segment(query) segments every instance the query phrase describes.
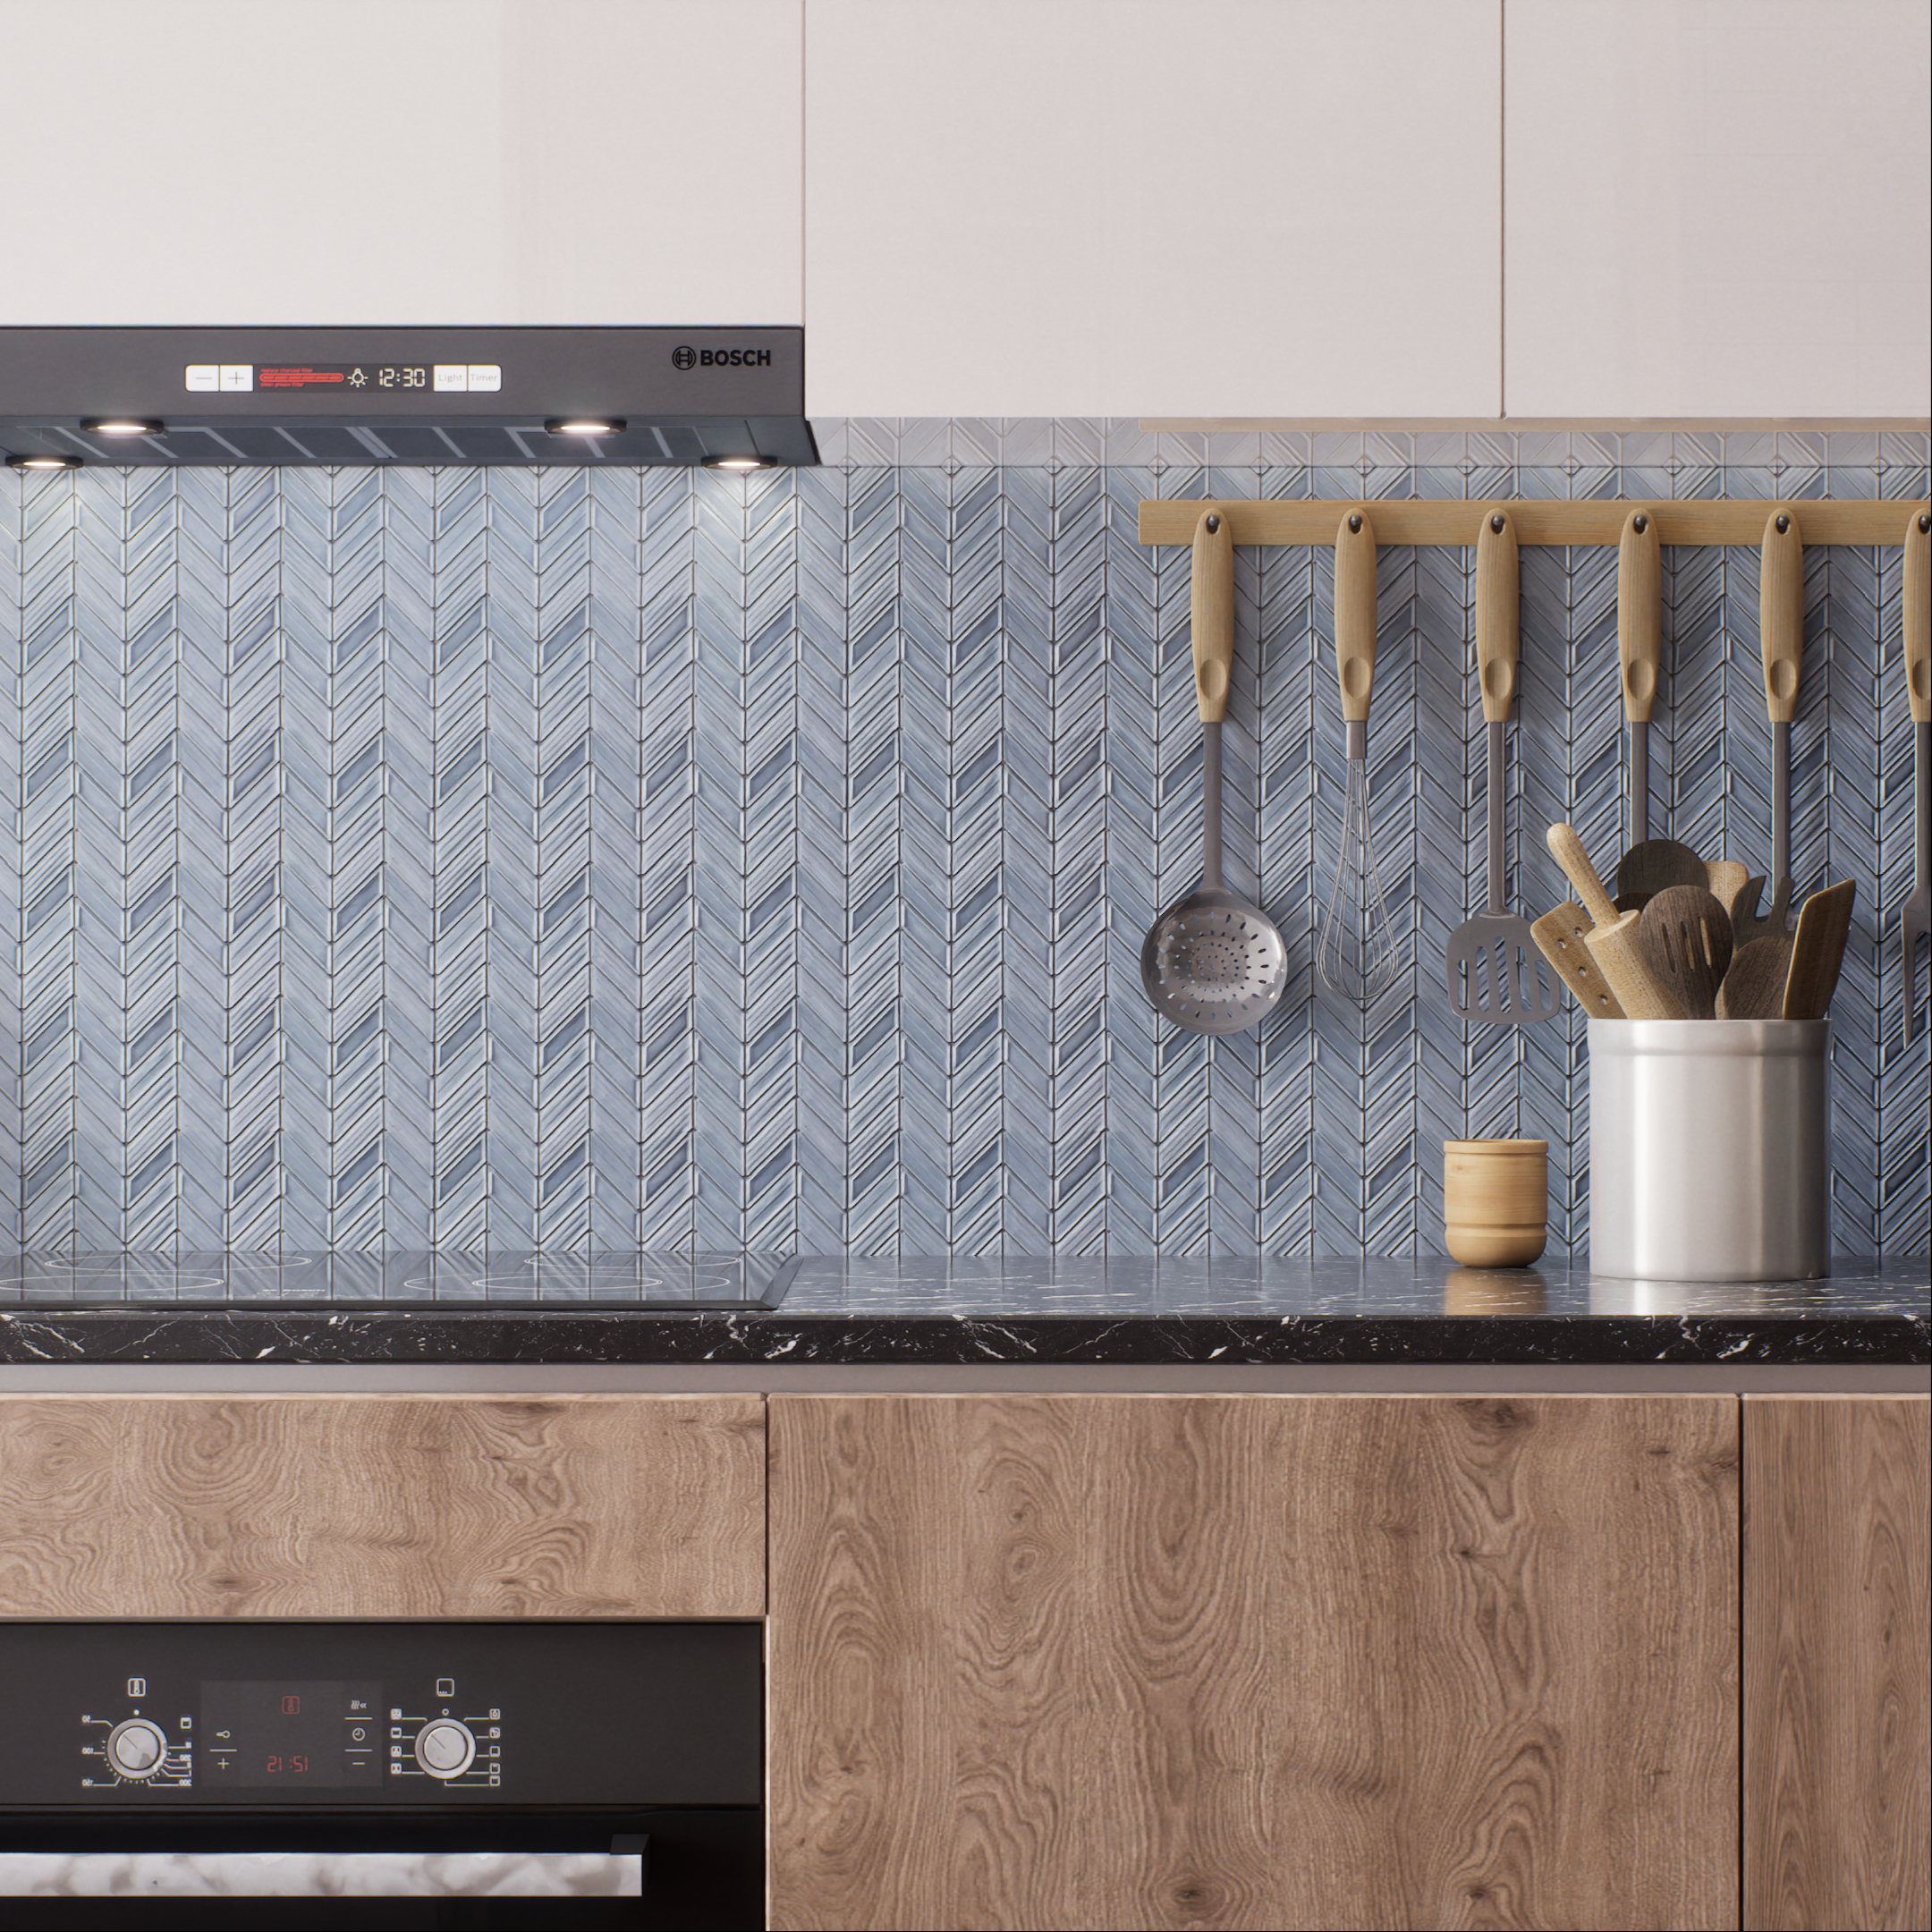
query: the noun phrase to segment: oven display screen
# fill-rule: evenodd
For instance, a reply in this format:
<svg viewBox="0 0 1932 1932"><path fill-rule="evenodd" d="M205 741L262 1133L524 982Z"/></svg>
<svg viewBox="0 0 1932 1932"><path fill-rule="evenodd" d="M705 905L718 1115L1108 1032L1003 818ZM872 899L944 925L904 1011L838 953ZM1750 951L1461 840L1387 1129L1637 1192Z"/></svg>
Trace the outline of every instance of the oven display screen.
<svg viewBox="0 0 1932 1932"><path fill-rule="evenodd" d="M382 1688L378 1681L205 1681L201 1686L201 1725L198 1740L204 1774L212 1783L267 1787L335 1786L379 1784L384 1736Z"/></svg>

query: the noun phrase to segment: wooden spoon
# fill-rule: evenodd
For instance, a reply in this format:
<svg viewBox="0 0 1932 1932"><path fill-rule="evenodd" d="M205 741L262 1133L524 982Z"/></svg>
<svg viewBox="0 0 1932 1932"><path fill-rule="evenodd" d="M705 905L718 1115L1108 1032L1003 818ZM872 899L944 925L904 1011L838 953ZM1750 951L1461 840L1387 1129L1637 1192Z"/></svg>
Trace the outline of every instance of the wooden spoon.
<svg viewBox="0 0 1932 1932"><path fill-rule="evenodd" d="M1707 886L1707 864L1690 847L1670 839L1649 839L1632 846L1619 861L1616 871L1616 894L1619 900L1640 894L1649 896L1678 886Z"/></svg>
<svg viewBox="0 0 1932 1932"><path fill-rule="evenodd" d="M1594 923L1585 945L1602 978L1630 1019L1682 1019L1683 1012L1676 1000L1657 982L1643 956L1637 933L1640 912L1617 913L1572 826L1559 823L1548 828L1548 847L1578 892Z"/></svg>
<svg viewBox="0 0 1932 1932"><path fill-rule="evenodd" d="M1824 1017L1837 983L1847 939L1855 892L1855 880L1846 880L1809 895L1804 902L1792 943L1792 950L1783 1004L1783 1018L1789 1020L1811 1020Z"/></svg>
<svg viewBox="0 0 1932 1932"><path fill-rule="evenodd" d="M1674 886L1655 894L1640 916L1639 936L1644 956L1655 978L1676 997L1689 1018L1716 1018L1715 1000L1732 958L1733 942L1729 919L1722 905L1703 886Z"/></svg>
<svg viewBox="0 0 1932 1932"><path fill-rule="evenodd" d="M1721 1020L1774 1020L1783 1018L1783 1005L1792 944L1788 935L1767 935L1735 949L1716 1001L1716 1017Z"/></svg>

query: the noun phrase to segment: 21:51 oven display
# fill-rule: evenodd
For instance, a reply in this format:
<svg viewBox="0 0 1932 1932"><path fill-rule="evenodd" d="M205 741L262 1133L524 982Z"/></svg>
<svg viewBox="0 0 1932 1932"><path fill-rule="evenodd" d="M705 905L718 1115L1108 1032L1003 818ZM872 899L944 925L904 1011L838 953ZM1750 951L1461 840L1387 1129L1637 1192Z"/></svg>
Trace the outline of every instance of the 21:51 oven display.
<svg viewBox="0 0 1932 1932"><path fill-rule="evenodd" d="M379 1682L256 1680L203 1682L200 1753L214 1781L256 1786L273 1785L343 1786L379 1783L382 1750L382 1687Z"/></svg>

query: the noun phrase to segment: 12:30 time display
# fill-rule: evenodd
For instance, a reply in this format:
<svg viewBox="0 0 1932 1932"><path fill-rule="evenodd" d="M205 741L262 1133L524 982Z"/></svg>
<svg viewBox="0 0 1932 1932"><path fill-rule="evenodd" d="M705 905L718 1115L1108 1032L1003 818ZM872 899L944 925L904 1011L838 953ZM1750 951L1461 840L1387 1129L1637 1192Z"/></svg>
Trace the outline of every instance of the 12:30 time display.
<svg viewBox="0 0 1932 1932"><path fill-rule="evenodd" d="M403 389L424 388L428 386L428 369L422 367L380 367L375 371L377 387Z"/></svg>

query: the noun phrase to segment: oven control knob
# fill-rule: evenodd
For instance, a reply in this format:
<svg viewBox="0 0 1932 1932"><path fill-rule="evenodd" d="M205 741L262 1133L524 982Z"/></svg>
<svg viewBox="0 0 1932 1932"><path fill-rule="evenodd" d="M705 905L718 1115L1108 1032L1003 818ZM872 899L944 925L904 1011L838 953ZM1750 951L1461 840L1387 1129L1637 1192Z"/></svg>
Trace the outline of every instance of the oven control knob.
<svg viewBox="0 0 1932 1932"><path fill-rule="evenodd" d="M467 1724L457 1719L441 1718L424 1725L415 1739L415 1754L420 1767L433 1776L445 1779L456 1777L468 1768L475 1756L475 1738Z"/></svg>
<svg viewBox="0 0 1932 1932"><path fill-rule="evenodd" d="M157 1726L146 1719L131 1719L114 1727L107 1742L107 1756L115 1771L123 1778L140 1780L151 1776L160 1768L166 1747L165 1737Z"/></svg>

